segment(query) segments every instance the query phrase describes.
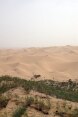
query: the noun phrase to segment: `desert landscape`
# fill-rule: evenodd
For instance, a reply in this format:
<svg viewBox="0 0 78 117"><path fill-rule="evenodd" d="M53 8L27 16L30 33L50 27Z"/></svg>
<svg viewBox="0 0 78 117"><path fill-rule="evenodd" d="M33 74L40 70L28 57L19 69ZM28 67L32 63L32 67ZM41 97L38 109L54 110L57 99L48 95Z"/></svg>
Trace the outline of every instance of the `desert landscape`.
<svg viewBox="0 0 78 117"><path fill-rule="evenodd" d="M38 48L32 48L12 49L1 49L0 52L0 117L78 117L78 47L74 46L71 46L67 45L67 46L54 47Z"/></svg>
<svg viewBox="0 0 78 117"><path fill-rule="evenodd" d="M74 46L70 46L69 45L65 46L56 47L38 48L32 48L14 49L4 49L0 50L0 75L8 75L21 77L25 79L31 79L35 74L40 75L39 79L49 79L53 80L54 79L59 81L65 81L69 79L76 80L78 80L78 47Z"/></svg>
<svg viewBox="0 0 78 117"><path fill-rule="evenodd" d="M0 0L0 117L78 117L78 0Z"/></svg>

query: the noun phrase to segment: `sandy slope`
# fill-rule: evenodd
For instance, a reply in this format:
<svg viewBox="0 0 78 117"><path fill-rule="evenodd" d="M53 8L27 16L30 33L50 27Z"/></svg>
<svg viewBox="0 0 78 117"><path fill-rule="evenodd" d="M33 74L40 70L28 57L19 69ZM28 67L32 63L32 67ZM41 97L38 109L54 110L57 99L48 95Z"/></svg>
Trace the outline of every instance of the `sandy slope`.
<svg viewBox="0 0 78 117"><path fill-rule="evenodd" d="M71 78L72 79L78 79L78 47L66 46L62 47L57 47L41 48L35 48L19 49L10 49L6 50L4 49L0 50L0 75L4 75L6 74L16 76L20 76L26 78L30 78L34 75L32 74L38 74L42 75L41 79L49 79L62 80L66 80Z"/></svg>

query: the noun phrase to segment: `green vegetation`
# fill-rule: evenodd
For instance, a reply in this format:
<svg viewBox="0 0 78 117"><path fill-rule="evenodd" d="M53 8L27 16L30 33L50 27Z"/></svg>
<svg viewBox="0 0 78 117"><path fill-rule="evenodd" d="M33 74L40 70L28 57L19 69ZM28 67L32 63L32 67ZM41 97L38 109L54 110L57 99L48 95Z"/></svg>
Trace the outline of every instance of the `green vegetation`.
<svg viewBox="0 0 78 117"><path fill-rule="evenodd" d="M30 96L31 97L27 97L25 102L15 110L12 117L21 117L24 113L27 114L25 113L28 107L32 107L39 111L40 111L45 114L48 114L51 107L50 108L50 103L46 103L46 100L45 102L42 100L35 98L34 98ZM26 116L27 116L27 115L26 114Z"/></svg>
<svg viewBox="0 0 78 117"><path fill-rule="evenodd" d="M37 111L41 111L44 114L49 114L49 110L51 109L51 106L49 98L47 98L49 96L46 96L46 99L45 98L41 98L36 96L32 97L30 94L30 92L31 90L46 94L47 95L52 96L52 97L54 96L60 99L63 99L75 102L78 102L78 83L75 82L70 79L66 82L61 82L50 80L43 80L39 81L31 80L26 80L15 77L7 76L1 76L0 79L0 109L6 108L7 104L10 99L9 99L2 94L5 93L5 92L11 90L9 89L14 89L20 87L21 87L26 91L26 95L27 95L29 96L25 98L27 99L23 101L25 102L19 101L18 100L17 109L13 112L13 116L11 117L22 117L22 115L26 114L27 117L28 117L27 112L28 111L26 111L28 107L30 107L36 109ZM77 108L73 110L72 109L71 105L67 107L67 103L65 103L67 102L63 103L63 105L61 105L62 110L60 110L60 106L58 106L57 111L56 110L55 115L57 115L61 117L78 117L78 110Z"/></svg>
<svg viewBox="0 0 78 117"><path fill-rule="evenodd" d="M44 80L40 81L33 81L29 80L28 82L28 80L20 79L16 77L5 76L1 76L3 77L0 77L0 94L1 94L9 90L10 89L17 87L22 87L26 90L25 91L29 92L30 90L34 90L40 92L40 93L44 93L51 96L56 96L58 98L67 100L75 102L78 102L78 83L74 82L70 80L67 82L60 82L49 80L50 81L45 80L44 82ZM3 81L7 82L6 84L2 85L1 84L2 80ZM8 85L8 82L9 82L12 81L14 82L10 84L10 82Z"/></svg>
<svg viewBox="0 0 78 117"><path fill-rule="evenodd" d="M39 111L43 112L45 114L49 114L49 111L51 107L49 100L48 102L46 102L42 100L35 99L34 101L35 107L34 108Z"/></svg>
<svg viewBox="0 0 78 117"><path fill-rule="evenodd" d="M26 99L25 106L27 106L25 107L32 106L30 105L34 103L34 98L32 97L27 97Z"/></svg>
<svg viewBox="0 0 78 117"><path fill-rule="evenodd" d="M24 113L26 111L26 107L25 106L21 106L17 108L13 114L13 116L11 117L21 117Z"/></svg>
<svg viewBox="0 0 78 117"><path fill-rule="evenodd" d="M5 108L7 106L9 99L8 99L5 97L0 95L0 109Z"/></svg>
<svg viewBox="0 0 78 117"><path fill-rule="evenodd" d="M28 107L29 107L29 106L34 108L39 111L40 111L45 114L49 114L48 113L51 107L49 100L45 101L37 98L38 97L32 98L34 97L27 97L25 106Z"/></svg>

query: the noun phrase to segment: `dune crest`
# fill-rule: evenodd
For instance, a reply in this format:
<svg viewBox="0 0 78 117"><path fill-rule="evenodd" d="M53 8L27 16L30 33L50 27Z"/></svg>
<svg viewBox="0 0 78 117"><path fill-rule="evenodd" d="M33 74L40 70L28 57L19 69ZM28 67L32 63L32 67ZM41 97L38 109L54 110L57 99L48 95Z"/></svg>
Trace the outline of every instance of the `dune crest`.
<svg viewBox="0 0 78 117"><path fill-rule="evenodd" d="M74 79L78 79L78 47L66 46L62 47L54 47L42 48L38 48L16 49L1 49L0 52L0 75L6 75L19 76L21 77L30 79L34 74L39 74L41 75L41 79L49 79L62 80L66 80L70 79L70 78L74 80Z"/></svg>

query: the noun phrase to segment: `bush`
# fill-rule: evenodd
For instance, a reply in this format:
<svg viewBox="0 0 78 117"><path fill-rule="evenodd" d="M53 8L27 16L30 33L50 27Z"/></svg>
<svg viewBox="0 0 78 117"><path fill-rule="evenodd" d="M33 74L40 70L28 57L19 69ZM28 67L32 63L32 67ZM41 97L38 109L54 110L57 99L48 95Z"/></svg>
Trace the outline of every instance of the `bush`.
<svg viewBox="0 0 78 117"><path fill-rule="evenodd" d="M14 111L16 112L14 112L12 117L21 117L24 113L26 111L26 107L25 106L21 106Z"/></svg>
<svg viewBox="0 0 78 117"><path fill-rule="evenodd" d="M7 106L9 99L5 98L7 97L1 96L0 97L0 109L5 108Z"/></svg>
<svg viewBox="0 0 78 117"><path fill-rule="evenodd" d="M32 103L33 105L34 99L33 97L28 97L26 98L26 102L25 106L27 107L31 105Z"/></svg>
<svg viewBox="0 0 78 117"><path fill-rule="evenodd" d="M44 113L44 114L48 114L51 107L50 102L42 101L44 100L39 100L36 98L34 102L35 109L36 109Z"/></svg>

